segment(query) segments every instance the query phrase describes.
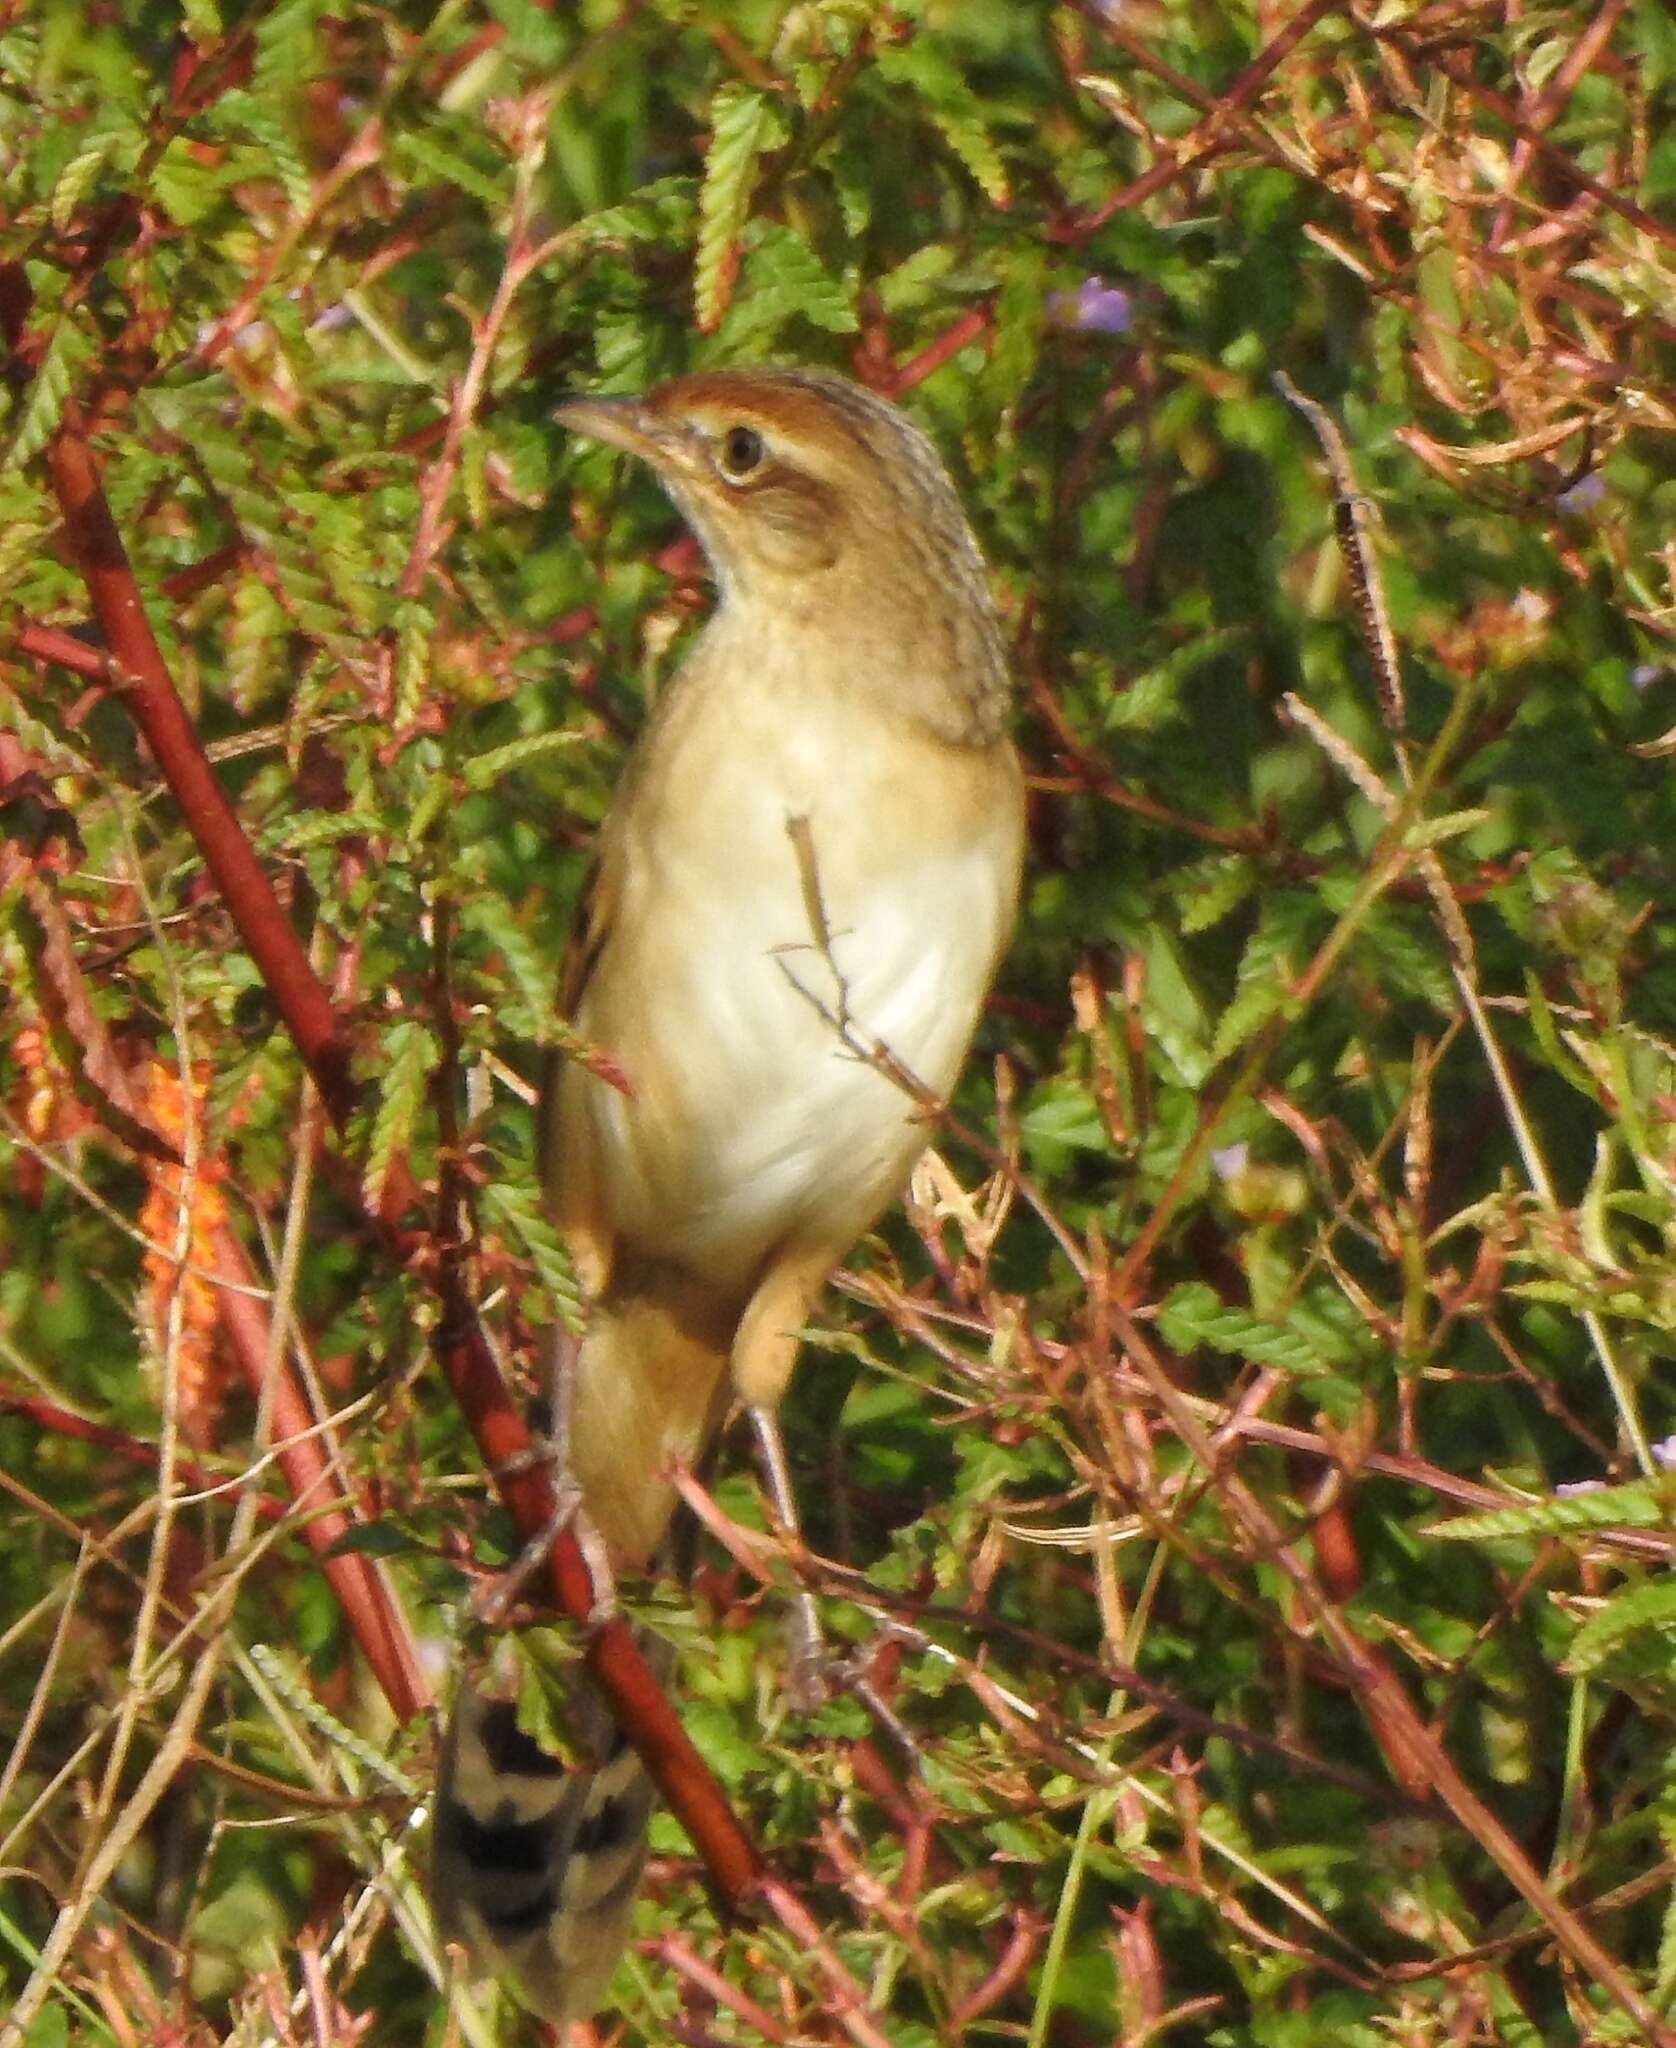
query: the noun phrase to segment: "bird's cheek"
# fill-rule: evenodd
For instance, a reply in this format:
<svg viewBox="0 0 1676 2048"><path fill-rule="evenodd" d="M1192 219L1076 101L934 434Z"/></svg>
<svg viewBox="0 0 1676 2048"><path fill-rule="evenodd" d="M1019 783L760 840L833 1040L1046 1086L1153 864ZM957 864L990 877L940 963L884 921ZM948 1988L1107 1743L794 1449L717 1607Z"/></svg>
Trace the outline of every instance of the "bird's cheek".
<svg viewBox="0 0 1676 2048"><path fill-rule="evenodd" d="M752 548L765 567L781 574L803 576L831 567L838 557L841 544L839 525L830 507L812 499L798 499L779 504L761 503L751 538Z"/></svg>

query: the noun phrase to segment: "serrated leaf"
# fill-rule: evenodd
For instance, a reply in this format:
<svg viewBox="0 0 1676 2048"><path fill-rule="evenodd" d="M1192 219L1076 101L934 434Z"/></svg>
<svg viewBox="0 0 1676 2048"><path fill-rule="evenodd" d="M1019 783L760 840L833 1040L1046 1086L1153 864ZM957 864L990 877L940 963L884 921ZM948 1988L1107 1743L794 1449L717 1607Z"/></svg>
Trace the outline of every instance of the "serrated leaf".
<svg viewBox="0 0 1676 2048"><path fill-rule="evenodd" d="M1194 1282L1175 1287L1157 1312L1160 1328L1175 1350L1190 1351L1203 1343L1218 1351L1293 1375L1320 1374L1327 1364L1315 1347L1291 1329L1222 1302L1207 1284Z"/></svg>
<svg viewBox="0 0 1676 2048"><path fill-rule="evenodd" d="M300 214L308 208L312 197L312 186L307 167L290 130L273 105L246 92L237 96L236 118L254 142L260 145L267 158L267 170L280 182L292 211Z"/></svg>
<svg viewBox="0 0 1676 2048"><path fill-rule="evenodd" d="M1076 1149L1110 1153L1111 1139L1091 1091L1079 1083L1062 1077L1046 1084L1019 1120L1020 1133L1027 1143L1069 1146Z"/></svg>
<svg viewBox="0 0 1676 2048"><path fill-rule="evenodd" d="M880 51L876 61L883 75L912 85L930 117L961 162L994 205L1005 210L1010 204L1010 188L1005 167L989 132L980 101L953 61L940 46L922 34L907 48Z"/></svg>
<svg viewBox="0 0 1676 2048"><path fill-rule="evenodd" d="M0 463L0 468L22 467L42 449L55 430L79 369L89 356L92 344L72 316L59 319L33 379L9 444Z"/></svg>
<svg viewBox="0 0 1676 2048"><path fill-rule="evenodd" d="M545 732L528 735L470 757L463 763L462 772L467 785L474 790L483 790L493 786L503 775L550 751L576 746L585 736L572 728L556 728Z"/></svg>
<svg viewBox="0 0 1676 2048"><path fill-rule="evenodd" d="M1670 1515L1670 1487L1657 1478L1634 1481L1468 1515L1432 1524L1425 1533L1444 1540L1483 1542L1522 1537L1539 1537L1616 1527L1653 1528L1664 1526Z"/></svg>
<svg viewBox="0 0 1676 2048"><path fill-rule="evenodd" d="M737 239L747 219L761 155L785 141L789 130L769 96L733 82L719 88L711 103L712 134L699 201L699 230L695 264L695 314L701 332L714 330L731 297Z"/></svg>
<svg viewBox="0 0 1676 2048"><path fill-rule="evenodd" d="M1267 905L1263 921L1246 942L1238 969L1234 996L1218 1020L1211 1050L1213 1065L1231 1055L1292 1001L1292 987L1296 969L1293 955L1301 940L1302 912L1291 905Z"/></svg>
<svg viewBox="0 0 1676 2048"><path fill-rule="evenodd" d="M1284 1008L1289 998L1289 990L1279 983L1253 979L1240 989L1219 1017L1211 1047L1212 1065L1219 1063L1248 1042L1267 1022Z"/></svg>
<svg viewBox="0 0 1676 2048"><path fill-rule="evenodd" d="M854 243L864 235L871 223L874 194L870 166L855 161L840 145L829 150L821 157L821 163L831 180L847 239Z"/></svg>
<svg viewBox="0 0 1676 2048"><path fill-rule="evenodd" d="M762 342L789 318L800 317L830 332L853 332L859 324L843 286L827 272L801 238L788 228L773 226L765 228L745 260L741 285L721 327L722 345L726 352Z"/></svg>
<svg viewBox="0 0 1676 2048"><path fill-rule="evenodd" d="M441 1058L437 1041L427 1026L418 1020L404 1019L394 1023L382 1037L383 1057L362 1182L363 1199L370 1212L377 1213L392 1164L409 1146L431 1077Z"/></svg>
<svg viewBox="0 0 1676 2048"><path fill-rule="evenodd" d="M430 675L431 653L435 629L434 617L424 607L405 605L398 620L395 668L395 684L391 716L392 731L405 734L416 722L425 704Z"/></svg>
<svg viewBox="0 0 1676 2048"><path fill-rule="evenodd" d="M1126 689L1113 694L1107 703L1105 723L1108 730L1153 731L1181 712L1180 698L1186 683L1198 670L1246 637L1240 628L1227 628L1197 635L1176 649L1162 662L1134 677Z"/></svg>
<svg viewBox="0 0 1676 2048"><path fill-rule="evenodd" d="M506 1229L523 1248L534 1267L550 1314L574 1331L582 1327L581 1297L569 1256L546 1213L544 1195L525 1171L503 1162L496 1178L484 1187L482 1197L484 1211Z"/></svg>
<svg viewBox="0 0 1676 2048"><path fill-rule="evenodd" d="M545 1021L554 1008L558 980L557 961L534 943L505 900L492 892L481 892L460 906L461 926L482 936L497 950L514 984L511 1003L502 1002L502 1012L517 1035L546 1044Z"/></svg>
<svg viewBox="0 0 1676 2048"><path fill-rule="evenodd" d="M283 852L300 854L353 837L375 837L384 831L384 822L377 814L357 809L340 811L310 812L275 818L257 835L257 846L265 853Z"/></svg>
<svg viewBox="0 0 1676 2048"><path fill-rule="evenodd" d="M893 316L917 310L939 296L938 288L956 266L958 259L957 250L949 243L931 242L917 250L876 280L874 289L883 308Z"/></svg>
<svg viewBox="0 0 1676 2048"><path fill-rule="evenodd" d="M474 197L487 209L497 212L507 204L511 190L510 174L501 179L486 173L445 140L436 126L402 134L396 153L399 160L413 164L444 186L455 188Z"/></svg>
<svg viewBox="0 0 1676 2048"><path fill-rule="evenodd" d="M1250 894L1256 880L1255 865L1246 855L1216 855L1176 872L1167 885L1181 901L1181 929L1186 936L1213 929Z"/></svg>
<svg viewBox="0 0 1676 2048"><path fill-rule="evenodd" d="M96 182L102 169L111 158L124 138L108 131L94 140L66 164L54 182L48 202L48 214L55 228L62 232L67 226L76 209Z"/></svg>
<svg viewBox="0 0 1676 2048"><path fill-rule="evenodd" d="M1676 1629L1676 1577L1660 1577L1620 1593L1582 1625L1561 1668L1576 1676L1587 1676L1605 1662L1615 1650L1633 1636L1651 1629L1663 1634ZM1676 1658L1676 1642L1671 1643L1671 1654Z"/></svg>
<svg viewBox="0 0 1676 2048"><path fill-rule="evenodd" d="M1402 844L1407 850L1418 851L1470 832L1488 821L1495 814L1487 808L1474 807L1413 821L1402 834Z"/></svg>
<svg viewBox="0 0 1676 2048"><path fill-rule="evenodd" d="M254 575L243 578L233 594L231 619L226 633L226 680L229 698L240 712L248 715L256 709L278 674L284 638L290 629L289 620L265 583Z"/></svg>
<svg viewBox="0 0 1676 2048"><path fill-rule="evenodd" d="M310 57L316 53L318 22L326 0L279 0L277 4L258 15L255 33L257 52L249 88L252 98L260 102L290 89L301 81Z"/></svg>
<svg viewBox="0 0 1676 2048"><path fill-rule="evenodd" d="M571 232L591 243L622 242L628 243L669 242L686 236L700 184L690 177L674 176L648 183L626 199L585 215Z"/></svg>
<svg viewBox="0 0 1676 2048"><path fill-rule="evenodd" d="M158 158L151 172L150 191L156 203L178 227L193 228L212 211L230 175L225 165L200 161L184 138L175 136Z"/></svg>
<svg viewBox="0 0 1676 2048"><path fill-rule="evenodd" d="M1416 994L1445 1016L1453 1014L1456 999L1455 987L1447 966L1434 950L1430 928L1418 933L1397 907L1382 903L1370 910L1357 934L1356 944L1377 953L1383 964L1382 983L1395 992Z"/></svg>

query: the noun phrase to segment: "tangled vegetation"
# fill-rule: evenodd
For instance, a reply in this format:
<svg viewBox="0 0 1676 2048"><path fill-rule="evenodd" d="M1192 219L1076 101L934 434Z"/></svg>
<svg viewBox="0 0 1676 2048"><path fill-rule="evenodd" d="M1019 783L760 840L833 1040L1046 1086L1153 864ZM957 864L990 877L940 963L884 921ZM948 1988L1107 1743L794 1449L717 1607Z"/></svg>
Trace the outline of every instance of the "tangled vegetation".
<svg viewBox="0 0 1676 2048"><path fill-rule="evenodd" d="M813 1556L782 1555L743 1456L696 1491L708 1526L691 1594L622 1589L681 1642L684 1723L780 1884L727 1917L672 1816L604 2041L1402 2044L1676 2042L1676 1382L1676 22L1660 1L578 0L0 3L0 1161L0 2043L494 2042L535 2032L488 1991L446 2002L417 1874L445 1645L520 1537L484 1472L506 1420L486 1382L538 1385L538 1332L575 1303L533 1176L532 1083L548 1050L589 1058L552 1014L555 966L625 747L707 603L699 556L648 479L551 423L558 398L738 361L832 364L903 400L948 456L991 562L1013 650L1033 817L1026 914L968 1075L904 1204L833 1289L788 1414ZM850 1694L796 1717L781 1693L785 1592L801 1568L899 1728ZM196 729L232 808L187 772Z"/></svg>

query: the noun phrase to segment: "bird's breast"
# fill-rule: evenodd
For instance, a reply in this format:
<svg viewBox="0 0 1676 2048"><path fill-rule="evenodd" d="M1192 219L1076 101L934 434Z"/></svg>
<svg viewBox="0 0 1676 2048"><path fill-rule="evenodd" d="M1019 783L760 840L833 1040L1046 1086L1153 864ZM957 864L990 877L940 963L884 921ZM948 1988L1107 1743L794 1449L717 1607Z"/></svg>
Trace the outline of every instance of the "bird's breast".
<svg viewBox="0 0 1676 2048"><path fill-rule="evenodd" d="M585 994L578 1022L622 1062L635 1093L627 1100L583 1079L617 1234L709 1271L747 1274L789 1230L830 1234L836 1258L892 1195L925 1138L911 1091L880 1069L895 1063L938 1096L951 1089L1014 913L1022 831L1018 773L1010 748L963 749L815 690L796 697L768 690L678 710L637 779L620 829L620 907Z"/></svg>

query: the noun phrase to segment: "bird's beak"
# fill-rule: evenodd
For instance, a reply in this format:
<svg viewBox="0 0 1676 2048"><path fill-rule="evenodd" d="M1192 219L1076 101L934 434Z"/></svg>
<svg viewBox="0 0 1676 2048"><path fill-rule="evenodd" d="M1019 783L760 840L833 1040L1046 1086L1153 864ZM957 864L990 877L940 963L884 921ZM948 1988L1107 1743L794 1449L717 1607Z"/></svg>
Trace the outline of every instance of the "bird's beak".
<svg viewBox="0 0 1676 2048"><path fill-rule="evenodd" d="M570 431L607 444L652 462L667 454L671 438L668 429L651 414L640 397L587 397L567 401L556 408L553 417Z"/></svg>

